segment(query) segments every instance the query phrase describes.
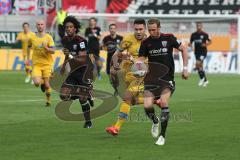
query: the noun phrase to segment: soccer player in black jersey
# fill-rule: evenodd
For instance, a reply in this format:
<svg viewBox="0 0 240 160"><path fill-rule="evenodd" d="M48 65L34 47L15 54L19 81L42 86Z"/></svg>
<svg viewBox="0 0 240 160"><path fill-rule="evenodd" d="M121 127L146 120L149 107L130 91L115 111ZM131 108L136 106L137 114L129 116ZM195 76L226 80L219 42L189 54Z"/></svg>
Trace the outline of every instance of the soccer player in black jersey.
<svg viewBox="0 0 240 160"><path fill-rule="evenodd" d="M104 37L102 42L103 44L103 48L106 48L107 52L107 56L106 71L108 75L110 74L110 70L112 57L116 50L118 45L119 45L123 38L122 36L117 34L116 30L117 28L116 24L111 24L110 23L109 28L110 35L108 35ZM118 80L116 78L118 77L115 77L115 79L110 76L111 79L110 80L113 87L115 91L114 95L117 95L117 88Z"/></svg>
<svg viewBox="0 0 240 160"><path fill-rule="evenodd" d="M88 51L91 56L90 58L91 58L95 65L97 70L98 78L99 79L101 79L101 73L100 75L101 68L100 55L99 57L100 49L100 45L99 41L101 37L101 31L100 27L97 26L97 19L93 17L89 19L89 26L87 29L86 27L85 36L88 40Z"/></svg>
<svg viewBox="0 0 240 160"><path fill-rule="evenodd" d="M92 124L90 114L90 105L93 105L93 102L91 98L92 87L93 77L93 66L89 57L87 53L87 40L82 37L76 34L79 32L80 25L78 21L75 17L69 16L64 20L63 25L64 29L67 35L63 37L62 41L63 47L63 51L65 55L65 59L60 72L64 74L66 66L70 66L70 71L67 77L62 85L60 92L60 96L61 100L65 101L69 101L73 100L78 99L82 107L82 110L84 114L85 121L84 128L91 128Z"/></svg>
<svg viewBox="0 0 240 160"><path fill-rule="evenodd" d="M196 25L197 31L191 34L190 42L189 46L193 46L191 45L194 44L194 52L196 60L196 68L198 71L198 75L199 73L200 80L198 85L206 87L209 82L208 81L206 77L205 70L204 72L203 66L203 62L207 55L207 46L211 44L211 41L208 34L203 31L203 27L202 23L198 22Z"/></svg>
<svg viewBox="0 0 240 160"><path fill-rule="evenodd" d="M148 29L150 36L142 42L139 52L139 60L143 61L148 57L148 72L144 80L144 106L147 116L151 119L153 123L151 132L154 137L157 137L159 133L158 127L159 125L159 118L155 114L153 106L154 100L160 98L161 104L161 110L162 110L160 118L161 128L161 132L159 137L156 143L158 145L164 145L165 141L165 134L169 118L169 100L175 88L174 75L174 70L173 49L176 48L182 52L183 64L182 78L187 80L188 76L187 66L188 64L188 56L186 48L181 43L177 41L176 37L172 34L165 34L160 32L160 21L157 19L150 19L148 22Z"/></svg>

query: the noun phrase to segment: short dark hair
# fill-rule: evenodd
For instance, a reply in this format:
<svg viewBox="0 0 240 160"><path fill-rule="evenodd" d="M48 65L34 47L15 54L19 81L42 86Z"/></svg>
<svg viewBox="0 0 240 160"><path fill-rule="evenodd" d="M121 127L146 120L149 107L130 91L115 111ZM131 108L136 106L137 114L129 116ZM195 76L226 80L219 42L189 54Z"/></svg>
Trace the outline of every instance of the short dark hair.
<svg viewBox="0 0 240 160"><path fill-rule="evenodd" d="M114 26L117 27L116 24L113 23L109 25L109 30L110 28L110 27Z"/></svg>
<svg viewBox="0 0 240 160"><path fill-rule="evenodd" d="M64 21L63 24L64 29L65 31L66 24L69 22L73 23L75 30L76 28L76 33L78 33L81 26L79 21L73 16L67 16Z"/></svg>
<svg viewBox="0 0 240 160"><path fill-rule="evenodd" d="M30 26L28 22L24 22L22 25L23 28L25 26L23 25L27 25Z"/></svg>
<svg viewBox="0 0 240 160"><path fill-rule="evenodd" d="M202 22L196 22L196 25L201 24L202 26Z"/></svg>
<svg viewBox="0 0 240 160"><path fill-rule="evenodd" d="M141 18L138 18L134 20L134 24L144 24L142 25L146 26L146 24L145 20Z"/></svg>
<svg viewBox="0 0 240 160"><path fill-rule="evenodd" d="M151 24L157 24L157 27L161 27L160 22L161 21L155 18L150 19L148 21L148 25Z"/></svg>
<svg viewBox="0 0 240 160"><path fill-rule="evenodd" d="M97 22L97 19L94 17L92 17L88 20L90 21L91 20L95 20L93 21Z"/></svg>

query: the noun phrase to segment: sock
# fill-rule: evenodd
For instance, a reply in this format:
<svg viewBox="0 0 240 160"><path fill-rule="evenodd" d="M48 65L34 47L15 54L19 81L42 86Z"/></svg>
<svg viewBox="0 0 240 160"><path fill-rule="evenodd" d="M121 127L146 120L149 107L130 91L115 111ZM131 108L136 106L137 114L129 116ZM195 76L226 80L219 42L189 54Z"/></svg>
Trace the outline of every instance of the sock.
<svg viewBox="0 0 240 160"><path fill-rule="evenodd" d="M157 124L158 123L158 119L156 115L155 114L154 108L153 107L151 108L145 108L145 112L147 116L151 119L154 124Z"/></svg>
<svg viewBox="0 0 240 160"><path fill-rule="evenodd" d="M204 73L202 73L204 78L205 83L207 80L205 73L205 71L201 71Z"/></svg>
<svg viewBox="0 0 240 160"><path fill-rule="evenodd" d="M127 119L130 111L130 105L128 103L124 102L122 102L120 106L120 110L118 119L115 125L114 125L119 131L120 129L123 124Z"/></svg>
<svg viewBox="0 0 240 160"><path fill-rule="evenodd" d="M31 76L31 74L30 71L31 73L30 66L29 65L25 65L26 76L29 77Z"/></svg>
<svg viewBox="0 0 240 160"><path fill-rule="evenodd" d="M204 77L204 71L202 70L198 70L198 72L200 79L203 79Z"/></svg>
<svg viewBox="0 0 240 160"><path fill-rule="evenodd" d="M161 134L164 138L165 136L165 135L169 119L169 108L167 107L162 107L161 118L160 117L161 125L161 131L160 136Z"/></svg>
<svg viewBox="0 0 240 160"><path fill-rule="evenodd" d="M90 106L87 100L79 100L80 104L81 104L83 113L84 113L84 117L86 122L90 122L91 121L90 110Z"/></svg>
<svg viewBox="0 0 240 160"><path fill-rule="evenodd" d="M46 99L47 103L51 103L51 88L49 87L50 88L46 88Z"/></svg>

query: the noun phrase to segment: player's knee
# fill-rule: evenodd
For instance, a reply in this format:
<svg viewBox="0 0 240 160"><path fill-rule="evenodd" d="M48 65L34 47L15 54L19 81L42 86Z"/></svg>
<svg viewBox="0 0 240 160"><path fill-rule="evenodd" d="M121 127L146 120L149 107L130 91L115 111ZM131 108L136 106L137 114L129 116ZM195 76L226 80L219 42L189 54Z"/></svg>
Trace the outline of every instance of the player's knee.
<svg viewBox="0 0 240 160"><path fill-rule="evenodd" d="M60 94L60 99L63 101L69 101L71 99L71 95L69 94Z"/></svg>
<svg viewBox="0 0 240 160"><path fill-rule="evenodd" d="M164 108L162 107L167 107L168 105L168 101L164 99L161 99L160 104L161 107Z"/></svg>

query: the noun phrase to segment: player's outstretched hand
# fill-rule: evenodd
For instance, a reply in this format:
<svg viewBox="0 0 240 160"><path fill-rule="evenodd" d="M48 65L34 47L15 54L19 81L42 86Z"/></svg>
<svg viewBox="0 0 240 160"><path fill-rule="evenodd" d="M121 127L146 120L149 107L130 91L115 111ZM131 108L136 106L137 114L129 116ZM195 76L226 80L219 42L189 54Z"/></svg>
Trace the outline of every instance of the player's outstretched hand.
<svg viewBox="0 0 240 160"><path fill-rule="evenodd" d="M183 70L182 73L182 79L183 79L187 80L189 76L189 75L187 70Z"/></svg>

